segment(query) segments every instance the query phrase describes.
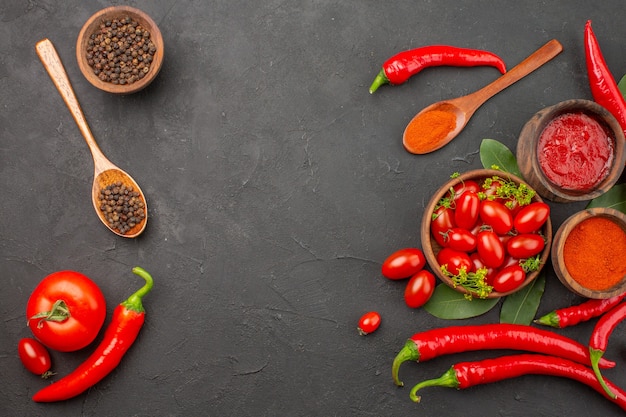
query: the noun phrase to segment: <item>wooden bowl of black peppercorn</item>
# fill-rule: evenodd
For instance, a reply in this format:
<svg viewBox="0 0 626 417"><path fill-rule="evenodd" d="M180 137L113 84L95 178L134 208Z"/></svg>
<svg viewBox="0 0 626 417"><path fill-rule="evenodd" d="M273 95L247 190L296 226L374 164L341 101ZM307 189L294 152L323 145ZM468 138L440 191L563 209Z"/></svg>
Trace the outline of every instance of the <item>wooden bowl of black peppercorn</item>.
<svg viewBox="0 0 626 417"><path fill-rule="evenodd" d="M92 85L104 91L115 94L130 94L141 90L151 83L160 71L164 55L164 45L161 33L157 25L144 11L128 6L113 6L101 10L90 17L80 31L76 46L76 54L79 67L82 73Z"/></svg>

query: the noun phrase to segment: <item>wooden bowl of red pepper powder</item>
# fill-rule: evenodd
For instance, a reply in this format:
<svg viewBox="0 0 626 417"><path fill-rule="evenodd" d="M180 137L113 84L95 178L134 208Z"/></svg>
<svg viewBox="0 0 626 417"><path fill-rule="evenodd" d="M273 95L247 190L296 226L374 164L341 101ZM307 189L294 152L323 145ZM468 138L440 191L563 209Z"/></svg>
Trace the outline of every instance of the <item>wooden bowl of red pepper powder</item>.
<svg viewBox="0 0 626 417"><path fill-rule="evenodd" d="M569 289L580 296L596 299L604 299L613 297L626 291L626 263L623 258L626 253L626 215L618 210L607 208L591 208L577 213L568 218L560 227L554 237L551 256L554 269L559 279Z"/></svg>
<svg viewBox="0 0 626 417"><path fill-rule="evenodd" d="M86 79L94 86L106 92L117 94L130 94L142 90L154 80L162 66L164 55L164 45L161 33L157 25L144 11L128 6L114 6L100 10L89 18L80 31L76 46L76 54L79 67Z"/></svg>

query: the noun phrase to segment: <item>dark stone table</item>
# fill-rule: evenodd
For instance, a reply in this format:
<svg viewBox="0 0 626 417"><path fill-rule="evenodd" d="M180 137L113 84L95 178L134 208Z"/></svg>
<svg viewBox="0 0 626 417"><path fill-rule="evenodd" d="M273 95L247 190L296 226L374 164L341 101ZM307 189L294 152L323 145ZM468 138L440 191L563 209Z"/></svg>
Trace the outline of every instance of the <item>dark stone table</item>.
<svg viewBox="0 0 626 417"><path fill-rule="evenodd" d="M418 331L449 325L498 322L500 304L483 316L456 322L437 319L422 309L410 310L402 300L404 283L385 280L380 273L381 261L400 247L420 246L419 225L427 199L452 173L481 168L478 148L483 138L496 139L514 150L521 127L539 109L570 98L591 98L585 67L583 35L585 21L591 18L607 61L617 80L626 72L626 31L621 2L555 1L340 1L136 1L129 4L147 12L160 26L166 45L165 63L155 83L131 96L113 96L91 87L79 71L75 56L76 37L83 23L97 10L119 2L92 1L6 0L0 5L0 167L2 186L0 233L1 322L0 345L0 415L7 416L530 416L620 416L620 409L590 388L573 381L547 376L527 376L465 391L436 388L424 390L421 404L410 402L407 388L395 388L390 376L391 361L408 336ZM130 269L138 264L153 274L156 287L144 300L148 319L138 339L116 371L86 393L65 403L35 404L30 396L46 384L22 368L16 352L17 340L31 335L25 324L25 306L32 289L50 272L67 269L83 272L97 282L107 299L107 324L114 307L142 284ZM402 86L384 86L371 96L367 90L385 59L402 50L436 43L492 50L512 67L553 37L565 46L562 55L481 106L462 134L444 149L420 157L405 152L400 139L408 120L429 103L473 92L499 76L494 68L428 68ZM113 235L99 222L90 201L93 166L88 148L33 49L36 41L51 38L63 61L92 130L103 152L136 179L148 197L149 219L146 231L136 240ZM499 355L508 352L473 352L402 366L402 378L407 385L440 375L455 362ZM548 264L546 289L537 314L583 301L563 287ZM612 338L607 356L617 361L619 367L604 374L626 388L624 368L626 337L620 328ZM57 378L73 370L95 347L91 346L77 353L52 353ZM358 318L368 310L379 310L384 320L378 332L361 338L356 331ZM554 227L586 204L552 204ZM558 332L587 343L594 321Z"/></svg>

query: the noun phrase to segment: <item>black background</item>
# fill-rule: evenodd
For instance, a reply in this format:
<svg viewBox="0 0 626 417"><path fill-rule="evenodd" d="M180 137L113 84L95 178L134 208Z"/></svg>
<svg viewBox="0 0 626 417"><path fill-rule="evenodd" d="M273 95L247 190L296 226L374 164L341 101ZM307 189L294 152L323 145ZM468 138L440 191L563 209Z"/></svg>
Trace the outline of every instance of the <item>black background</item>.
<svg viewBox="0 0 626 417"><path fill-rule="evenodd" d="M76 37L83 23L97 10L118 3L92 0L7 0L0 5L0 167L2 187L0 202L0 315L0 415L23 416L538 416L620 415L620 409L583 384L548 376L528 376L462 391L439 388L424 390L421 404L411 403L407 388L395 388L390 376L391 361L406 339L415 332L448 325L498 322L500 304L484 316L459 322L444 321L403 305L404 282L390 282L380 275L381 262L399 247L420 246L419 225L427 199L451 174L481 167L478 150L482 138L494 138L514 150L521 127L537 110L569 98L591 98L585 67L583 37L585 20L591 19L609 67L618 80L626 71L626 29L621 1L305 1L134 1L126 3L144 10L159 24L166 46L164 67L153 85L131 96L113 96L91 87L79 72L75 56ZM153 274L156 287L145 299L147 322L135 344L113 374L81 396L62 403L34 404L30 396L46 384L22 368L16 352L17 340L31 334L25 324L25 305L31 291L46 274L70 268L92 277L107 298L107 324L114 307L143 284L130 270L137 264ZM563 43L564 51L554 60L493 98L478 110L462 134L445 148L424 156L409 155L402 147L401 135L408 121L427 104L475 91L500 75L494 68L428 68L400 87L383 86L372 96L367 89L385 60L399 51L432 43L492 50L512 67L553 37ZM90 201L93 165L87 146L34 51L35 42L48 37L60 54L95 137L104 153L136 179L148 197L149 219L146 231L136 240L112 235L98 220ZM492 356L505 352L472 352L401 367L401 376L407 385L440 375L455 362ZM537 315L583 301L563 287L548 264L546 289ZM604 374L626 388L624 334L616 331L606 356L618 361L618 368ZM61 377L86 358L95 345L71 354L53 353L54 368ZM378 309L384 320L378 332L361 338L355 329L360 315ZM552 204L555 231L563 220L586 205ZM594 324L590 322L561 332L586 344Z"/></svg>

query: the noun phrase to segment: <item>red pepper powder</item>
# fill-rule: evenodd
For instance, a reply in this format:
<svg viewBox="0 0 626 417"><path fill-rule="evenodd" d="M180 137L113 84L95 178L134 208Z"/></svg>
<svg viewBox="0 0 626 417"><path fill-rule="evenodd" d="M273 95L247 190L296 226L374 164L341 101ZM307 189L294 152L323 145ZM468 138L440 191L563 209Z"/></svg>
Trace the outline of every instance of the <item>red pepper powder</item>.
<svg viewBox="0 0 626 417"><path fill-rule="evenodd" d="M623 258L626 253L626 233L620 226L610 219L598 216L586 219L573 228L565 242L563 252L565 265L572 278L581 285L591 290L605 290L620 282L626 273L626 263Z"/></svg>

